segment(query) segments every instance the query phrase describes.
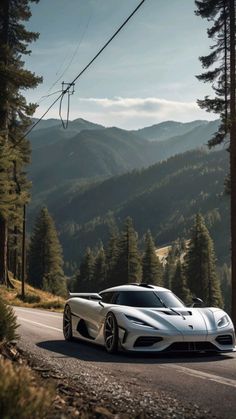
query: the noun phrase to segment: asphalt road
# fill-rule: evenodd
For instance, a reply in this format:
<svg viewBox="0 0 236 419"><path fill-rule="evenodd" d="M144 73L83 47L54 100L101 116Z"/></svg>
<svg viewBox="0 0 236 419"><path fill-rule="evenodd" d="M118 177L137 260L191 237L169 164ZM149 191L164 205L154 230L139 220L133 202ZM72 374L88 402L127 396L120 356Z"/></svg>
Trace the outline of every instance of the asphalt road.
<svg viewBox="0 0 236 419"><path fill-rule="evenodd" d="M215 355L200 354L174 355L139 355L127 354L109 355L103 348L82 342L75 342L69 343L64 341L62 331L62 314L33 309L15 308L20 325L21 345L41 357L55 363L61 368L72 374L79 373L85 365L89 370L89 374L93 374L93 370L98 368L106 375L114 380L138 386L150 392L164 391L172 397L189 404L196 404L202 408L211 410L214 415L222 419L236 419L236 353Z"/></svg>

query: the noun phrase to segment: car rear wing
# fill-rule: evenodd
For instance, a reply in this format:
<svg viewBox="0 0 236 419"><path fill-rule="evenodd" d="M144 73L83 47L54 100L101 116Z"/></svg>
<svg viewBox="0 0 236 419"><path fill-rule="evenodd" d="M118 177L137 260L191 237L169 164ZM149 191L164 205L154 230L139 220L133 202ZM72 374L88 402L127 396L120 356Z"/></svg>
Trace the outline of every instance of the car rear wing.
<svg viewBox="0 0 236 419"><path fill-rule="evenodd" d="M69 291L69 298L82 298L90 300L95 300L99 301L103 299L102 298L98 293L70 293Z"/></svg>

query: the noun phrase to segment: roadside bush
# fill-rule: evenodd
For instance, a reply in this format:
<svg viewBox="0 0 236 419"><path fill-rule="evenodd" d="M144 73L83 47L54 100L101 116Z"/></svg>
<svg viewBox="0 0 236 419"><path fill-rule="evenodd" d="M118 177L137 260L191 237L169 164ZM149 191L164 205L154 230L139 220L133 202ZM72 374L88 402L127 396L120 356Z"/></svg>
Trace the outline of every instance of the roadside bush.
<svg viewBox="0 0 236 419"><path fill-rule="evenodd" d="M42 419L47 417L52 400L51 390L45 389L38 386L27 367L13 365L10 361L2 360L0 358L0 419L11 419L15 418L20 419L27 419L31 418L38 419Z"/></svg>
<svg viewBox="0 0 236 419"><path fill-rule="evenodd" d="M17 339L18 337L16 331L18 327L17 320L12 308L4 303L2 299L0 297L0 342L10 342Z"/></svg>
<svg viewBox="0 0 236 419"><path fill-rule="evenodd" d="M26 294L23 299L22 296L19 294L17 294L17 298L22 300L24 302L30 304L38 303L42 300L41 299L39 295L30 294Z"/></svg>
<svg viewBox="0 0 236 419"><path fill-rule="evenodd" d="M38 304L37 305L38 308L49 309L49 310L52 309L63 309L64 307L64 303L60 302L61 301L57 301L53 300L55 301L50 301L42 302Z"/></svg>

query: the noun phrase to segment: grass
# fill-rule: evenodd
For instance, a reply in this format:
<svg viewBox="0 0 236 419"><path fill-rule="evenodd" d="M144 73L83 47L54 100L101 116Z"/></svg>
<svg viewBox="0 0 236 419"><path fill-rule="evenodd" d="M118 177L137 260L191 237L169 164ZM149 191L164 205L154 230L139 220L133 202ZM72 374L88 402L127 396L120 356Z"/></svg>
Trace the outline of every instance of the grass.
<svg viewBox="0 0 236 419"><path fill-rule="evenodd" d="M25 297L23 301L21 294L21 282L17 280L11 278L11 282L14 284L14 289L7 288L6 286L0 285L0 296L7 304L21 307L36 308L40 308L49 310L54 311L62 311L64 306L65 300L61 297L56 296L44 291L35 288L27 284L25 286Z"/></svg>
<svg viewBox="0 0 236 419"><path fill-rule="evenodd" d="M25 366L16 365L9 361L0 358L0 417L4 419L16 418L21 419L27 419L31 418L38 419L47 419L53 399L53 393L51 388L47 387L43 387L39 385L29 368Z"/></svg>

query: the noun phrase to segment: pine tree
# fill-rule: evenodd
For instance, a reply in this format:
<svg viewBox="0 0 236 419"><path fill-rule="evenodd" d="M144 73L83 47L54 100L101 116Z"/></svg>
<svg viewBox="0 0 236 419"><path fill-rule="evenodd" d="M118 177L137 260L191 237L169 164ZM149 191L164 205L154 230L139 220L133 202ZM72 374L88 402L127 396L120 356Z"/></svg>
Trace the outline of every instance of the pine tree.
<svg viewBox="0 0 236 419"><path fill-rule="evenodd" d="M156 250L153 238L150 231L148 231L145 237L145 252L142 261L142 265L143 277L142 282L153 284L160 286L164 285L163 284L163 270L162 265L157 255L156 254Z"/></svg>
<svg viewBox="0 0 236 419"><path fill-rule="evenodd" d="M190 304L192 300L190 291L187 285L186 276L185 278L184 270L181 263L180 258L177 263L175 273L173 277L172 284L172 291L186 304Z"/></svg>
<svg viewBox="0 0 236 419"><path fill-rule="evenodd" d="M116 284L136 283L141 281L142 273L141 260L138 248L138 237L137 233L134 229L132 220L129 216L125 221L123 230L121 233L119 241L119 250L118 257L116 265L115 280Z"/></svg>
<svg viewBox="0 0 236 419"><path fill-rule="evenodd" d="M99 290L103 289L106 285L107 266L106 261L106 257L105 252L103 246L101 246L97 254L95 259L94 266L93 281L95 289Z"/></svg>
<svg viewBox="0 0 236 419"><path fill-rule="evenodd" d="M66 290L63 269L63 264L62 249L58 237L54 222L47 209L43 207L36 221L30 242L29 251L29 266L28 275L30 284L38 288L42 288L57 295L64 295Z"/></svg>
<svg viewBox="0 0 236 419"><path fill-rule="evenodd" d="M11 160L9 155L9 151L8 144L7 145L2 137L0 137L0 240L1 244L0 253L0 283L7 282L7 248L8 244L7 240L8 236L7 225L6 220L13 214L11 214L14 210L15 207L14 202L14 198L12 198L12 193L14 190L14 185L12 185L9 174L12 165Z"/></svg>
<svg viewBox="0 0 236 419"><path fill-rule="evenodd" d="M209 306L217 306L221 307L223 304L219 280L216 273L216 261L213 242L206 226L203 217L199 214L197 214L193 228L191 233L191 237L185 260L185 270L188 286L193 295L202 298L205 304Z"/></svg>
<svg viewBox="0 0 236 419"><path fill-rule="evenodd" d="M80 292L90 292L94 291L93 277L94 275L94 264L95 262L93 254L89 246L86 250L85 254L80 264L79 273L76 280L76 289Z"/></svg>
<svg viewBox="0 0 236 419"><path fill-rule="evenodd" d="M11 196L8 201L0 215L0 283L9 283L8 278L8 273L6 249L8 248L8 227L19 223L19 217L22 216L22 205L28 201L28 195L25 190L25 185L24 166L29 160L29 146L27 140L22 138L33 114L35 106L27 103L22 93L23 90L36 87L41 80L32 73L24 68L24 63L22 56L31 53L27 48L29 43L38 39L38 34L27 30L23 23L29 19L31 15L29 4L39 0L2 0L0 4L0 89L1 93L0 98L0 130L2 137L0 146L8 148L9 163L6 170L1 170L0 174L2 181L6 181L11 183ZM5 203L4 196L0 190L0 201Z"/></svg>
<svg viewBox="0 0 236 419"><path fill-rule="evenodd" d="M223 264L223 266L219 267L218 271L218 275L220 280L221 288L223 296L224 304L224 310L226 310L229 314L231 311L231 269L227 264Z"/></svg>
<svg viewBox="0 0 236 419"><path fill-rule="evenodd" d="M117 229L118 228L112 228L111 232L110 233L110 238L105 252L106 256L107 273L106 278L106 286L112 286L116 277L116 270L119 253L119 233Z"/></svg>
<svg viewBox="0 0 236 419"><path fill-rule="evenodd" d="M164 268L164 287L168 289L171 289L172 287L172 283L175 272L176 266L176 253L175 246L172 246L169 251L168 254Z"/></svg>
<svg viewBox="0 0 236 419"><path fill-rule="evenodd" d="M230 52L230 38L229 40L230 15L229 11L230 7L230 0L202 0L200 1L194 1L197 7L196 14L211 21L211 26L208 30L208 36L214 43L211 47L211 52L206 56L199 57L202 65L202 67L207 70L197 77L200 81L212 83L215 94L214 98L205 97L205 99L197 101L200 107L210 112L211 111L220 115L221 119L221 123L217 132L209 142L210 147L222 142L226 137L229 132L229 89L230 85L229 81L230 77L229 73L230 60L229 62ZM215 63L215 68L211 68Z"/></svg>
<svg viewBox="0 0 236 419"><path fill-rule="evenodd" d="M236 327L236 215L236 146L236 50L236 42L235 38L236 30L236 11L235 0L203 0L195 2L197 6L197 15L207 19L213 23L210 29L208 29L208 36L214 40L214 44L211 48L212 52L208 56L201 59L204 68L208 68L216 62L217 67L213 70L208 72L199 77L206 82L214 82L213 87L216 93L216 97L212 100L207 97L203 101L199 101L200 106L208 110L220 114L221 118L221 124L218 131L209 144L211 146L218 144L229 138L228 150L230 154L230 169L228 178L226 180L226 190L230 193L231 207L231 261L232 271L231 275L232 293L232 319Z"/></svg>

